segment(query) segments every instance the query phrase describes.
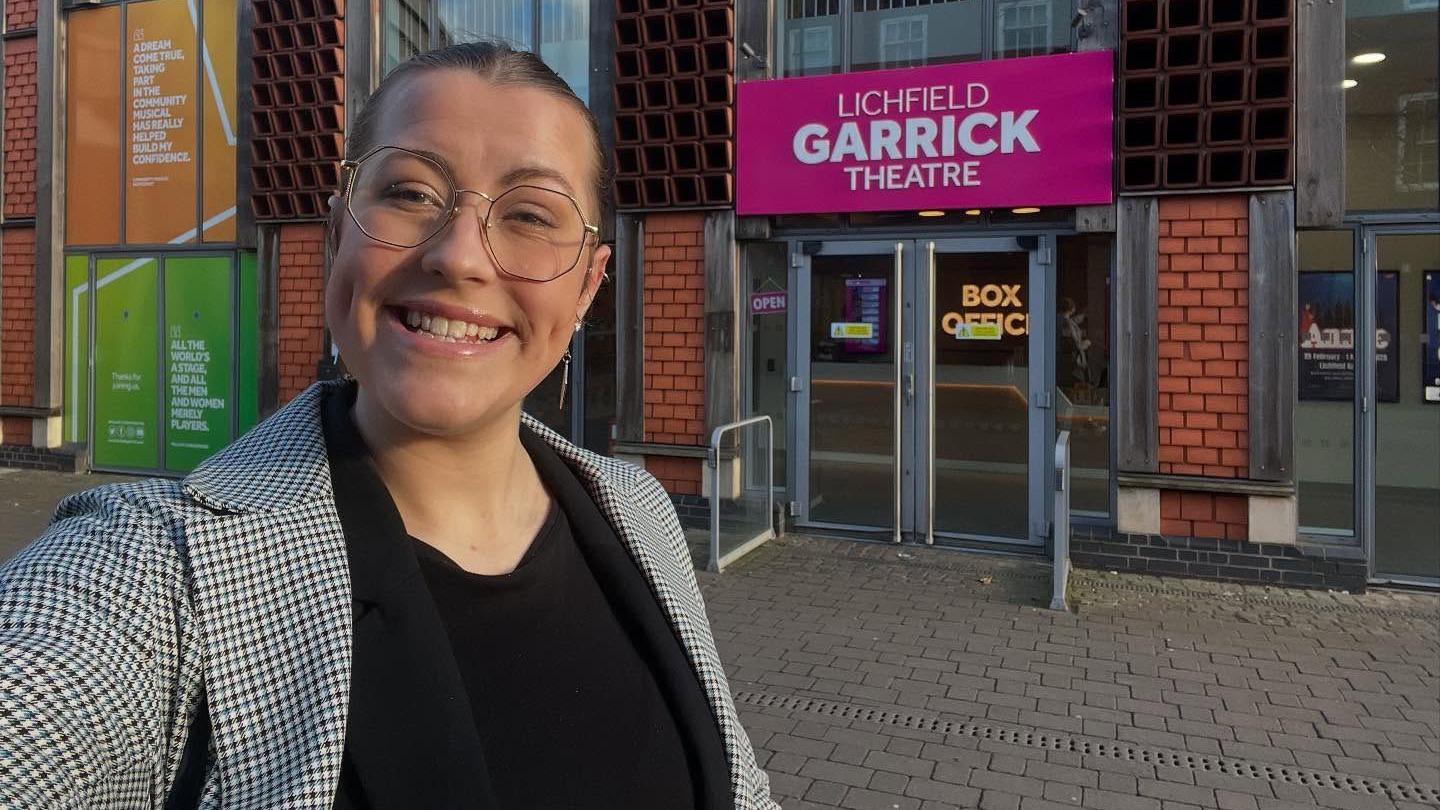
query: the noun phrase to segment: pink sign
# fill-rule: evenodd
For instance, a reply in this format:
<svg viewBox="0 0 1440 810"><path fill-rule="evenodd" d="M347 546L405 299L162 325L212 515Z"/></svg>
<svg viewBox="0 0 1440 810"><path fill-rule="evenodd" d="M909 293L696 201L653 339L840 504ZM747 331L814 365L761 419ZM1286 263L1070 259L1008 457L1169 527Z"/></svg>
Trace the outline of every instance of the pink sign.
<svg viewBox="0 0 1440 810"><path fill-rule="evenodd" d="M751 313L755 315L781 313L786 312L788 299L786 291L771 291L751 293L749 299Z"/></svg>
<svg viewBox="0 0 1440 810"><path fill-rule="evenodd" d="M1113 105L1113 53L1095 52L743 83L737 90L737 212L742 215L1104 204L1112 201Z"/></svg>

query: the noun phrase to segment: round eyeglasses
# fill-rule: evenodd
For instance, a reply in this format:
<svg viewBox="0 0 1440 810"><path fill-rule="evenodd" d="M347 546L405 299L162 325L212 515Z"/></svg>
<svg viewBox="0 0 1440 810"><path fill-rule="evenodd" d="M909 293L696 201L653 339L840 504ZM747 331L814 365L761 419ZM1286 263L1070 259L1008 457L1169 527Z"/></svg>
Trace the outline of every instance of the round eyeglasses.
<svg viewBox="0 0 1440 810"><path fill-rule="evenodd" d="M586 221L574 196L537 185L517 185L494 197L479 191L456 188L446 167L430 157L401 147L381 146L354 161L343 161L341 166L345 176L344 199L348 213L360 230L373 240L403 249L419 246L438 234L460 212L459 199L462 194L475 194L490 203L487 210L479 214L484 243L497 267L506 275L527 281L544 282L559 278L575 268L590 237L599 235L599 228Z"/></svg>

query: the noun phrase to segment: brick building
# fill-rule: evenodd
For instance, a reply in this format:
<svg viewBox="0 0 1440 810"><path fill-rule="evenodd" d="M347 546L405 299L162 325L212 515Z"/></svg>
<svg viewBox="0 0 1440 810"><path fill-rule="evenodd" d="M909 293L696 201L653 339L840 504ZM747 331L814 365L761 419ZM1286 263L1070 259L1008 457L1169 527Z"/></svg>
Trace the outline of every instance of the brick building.
<svg viewBox="0 0 1440 810"><path fill-rule="evenodd" d="M0 252L0 463L182 473L326 372L324 215L349 119L379 76L415 51L471 35L496 35L538 51L592 106L615 164L615 194L602 225L616 252L609 283L572 348L578 362L566 403L552 378L533 397L534 413L585 445L631 459L661 478L688 520L703 517L709 435L717 426L759 413L775 419L775 492L789 522L810 532L1038 554L1051 544L1056 438L1070 435L1074 560L1083 565L1235 580L1340 587L1440 579L1440 303L1435 2L1360 0L1314 6L1286 0L943 0L939 2L686 0L397 2L230 0L178 0L4 1L3 248ZM729 494L754 494L761 450L749 435L725 454Z"/></svg>

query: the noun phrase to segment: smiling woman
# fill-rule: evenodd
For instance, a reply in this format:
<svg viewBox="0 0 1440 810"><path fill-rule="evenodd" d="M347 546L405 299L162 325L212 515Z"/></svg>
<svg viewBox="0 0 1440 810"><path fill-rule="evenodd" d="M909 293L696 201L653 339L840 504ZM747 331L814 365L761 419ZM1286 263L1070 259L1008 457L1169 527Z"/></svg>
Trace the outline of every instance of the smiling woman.
<svg viewBox="0 0 1440 810"><path fill-rule="evenodd" d="M560 363L603 278L609 254L594 225L605 180L593 119L565 84L530 53L482 42L419 55L389 74L358 118L332 208L326 316L352 379L313 387L183 481L151 481L92 490L65 501L49 531L0 571L0 806L213 806L223 783L225 805L307 808L490 807L773 808L768 782L738 721L676 516L660 485L645 472L576 448L520 412L523 398Z"/></svg>

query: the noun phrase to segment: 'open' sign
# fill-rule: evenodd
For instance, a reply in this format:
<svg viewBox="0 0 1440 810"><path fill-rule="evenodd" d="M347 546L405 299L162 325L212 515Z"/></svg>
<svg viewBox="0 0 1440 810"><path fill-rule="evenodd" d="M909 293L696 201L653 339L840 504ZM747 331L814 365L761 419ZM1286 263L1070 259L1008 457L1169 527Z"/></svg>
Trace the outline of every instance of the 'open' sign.
<svg viewBox="0 0 1440 810"><path fill-rule="evenodd" d="M751 293L749 297L751 315L759 315L781 313L786 311L788 303L787 293L782 291L773 291L769 292Z"/></svg>

